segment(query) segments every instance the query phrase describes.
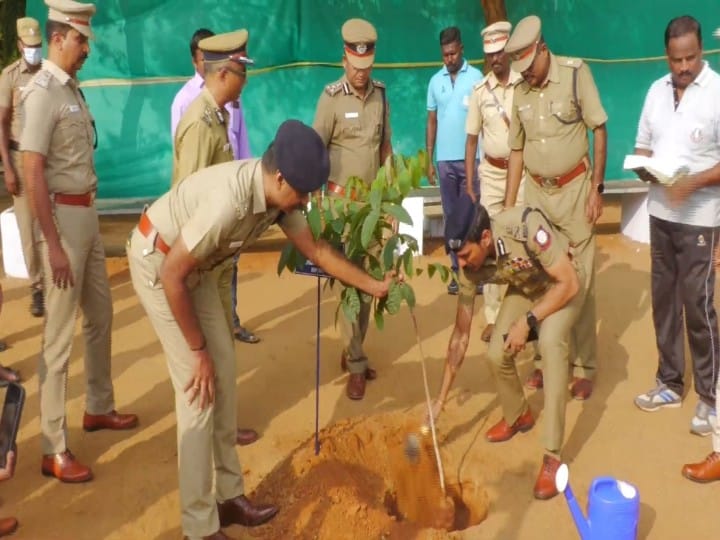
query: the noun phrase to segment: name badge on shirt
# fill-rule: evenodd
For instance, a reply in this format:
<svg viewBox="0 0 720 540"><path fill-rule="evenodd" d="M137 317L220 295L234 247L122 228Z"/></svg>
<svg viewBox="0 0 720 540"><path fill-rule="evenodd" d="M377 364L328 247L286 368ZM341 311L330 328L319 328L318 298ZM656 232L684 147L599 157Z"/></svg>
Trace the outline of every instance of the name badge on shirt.
<svg viewBox="0 0 720 540"><path fill-rule="evenodd" d="M70 113L74 113L79 112L80 108L79 105L70 105L68 106L68 110Z"/></svg>
<svg viewBox="0 0 720 540"><path fill-rule="evenodd" d="M345 114L345 118L348 119L360 118L359 117L359 113L357 112L346 112Z"/></svg>
<svg viewBox="0 0 720 540"><path fill-rule="evenodd" d="M236 249L241 247L244 243L244 241L236 241L230 243L229 246L230 249Z"/></svg>
<svg viewBox="0 0 720 540"><path fill-rule="evenodd" d="M469 97L468 95L464 95L462 101L463 106L468 107L469 105Z"/></svg>
<svg viewBox="0 0 720 540"><path fill-rule="evenodd" d="M229 151L231 147L230 143L225 143L223 147L223 151L225 152Z"/></svg>

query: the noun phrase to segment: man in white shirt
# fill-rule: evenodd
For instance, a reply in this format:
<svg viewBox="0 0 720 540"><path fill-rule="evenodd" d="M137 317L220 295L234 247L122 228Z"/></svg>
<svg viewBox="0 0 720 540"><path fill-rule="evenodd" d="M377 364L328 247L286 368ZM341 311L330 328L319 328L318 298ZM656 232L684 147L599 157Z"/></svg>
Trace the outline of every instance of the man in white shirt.
<svg viewBox="0 0 720 540"><path fill-rule="evenodd" d="M680 407L684 388L683 376L685 368L683 321L685 325L693 365L695 388L699 398L690 428L696 435L710 435L716 420L715 410L720 338L714 302L715 273L712 256L720 237L720 77L702 58L701 24L689 15L670 20L665 33L665 43L670 73L653 83L648 92L640 119L636 141L636 153L678 163L690 171L668 187L656 184L650 186L648 209L650 216L651 264L653 318L659 355L656 387L634 399L641 410L653 411L668 407ZM720 466L714 471L720 479Z"/></svg>

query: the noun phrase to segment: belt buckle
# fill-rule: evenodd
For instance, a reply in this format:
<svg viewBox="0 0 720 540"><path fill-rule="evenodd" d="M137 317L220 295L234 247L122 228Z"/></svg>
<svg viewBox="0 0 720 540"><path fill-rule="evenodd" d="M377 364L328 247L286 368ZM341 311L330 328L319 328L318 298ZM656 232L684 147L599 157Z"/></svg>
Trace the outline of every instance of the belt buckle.
<svg viewBox="0 0 720 540"><path fill-rule="evenodd" d="M558 178L556 177L541 177L541 183L542 187L550 188L553 187L557 187L558 183Z"/></svg>

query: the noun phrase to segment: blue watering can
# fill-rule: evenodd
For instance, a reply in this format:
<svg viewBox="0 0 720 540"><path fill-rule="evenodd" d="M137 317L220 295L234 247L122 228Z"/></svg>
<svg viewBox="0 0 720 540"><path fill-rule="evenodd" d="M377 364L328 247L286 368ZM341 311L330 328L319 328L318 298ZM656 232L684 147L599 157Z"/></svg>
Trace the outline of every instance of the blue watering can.
<svg viewBox="0 0 720 540"><path fill-rule="evenodd" d="M637 489L630 484L611 477L599 477L593 480L589 493L586 519L568 483L569 477L569 471L566 464L562 464L557 470L555 480L558 491L563 492L575 523L582 540L636 540L639 517L639 494Z"/></svg>

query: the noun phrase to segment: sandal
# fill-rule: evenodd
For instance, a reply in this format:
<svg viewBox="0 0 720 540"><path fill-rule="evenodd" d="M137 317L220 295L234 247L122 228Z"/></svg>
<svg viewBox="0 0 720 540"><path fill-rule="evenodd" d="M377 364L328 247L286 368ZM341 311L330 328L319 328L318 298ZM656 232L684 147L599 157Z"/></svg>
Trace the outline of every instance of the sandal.
<svg viewBox="0 0 720 540"><path fill-rule="evenodd" d="M246 343L253 344L257 343L261 340L256 335L242 326L236 327L233 332L233 335L236 340Z"/></svg>

